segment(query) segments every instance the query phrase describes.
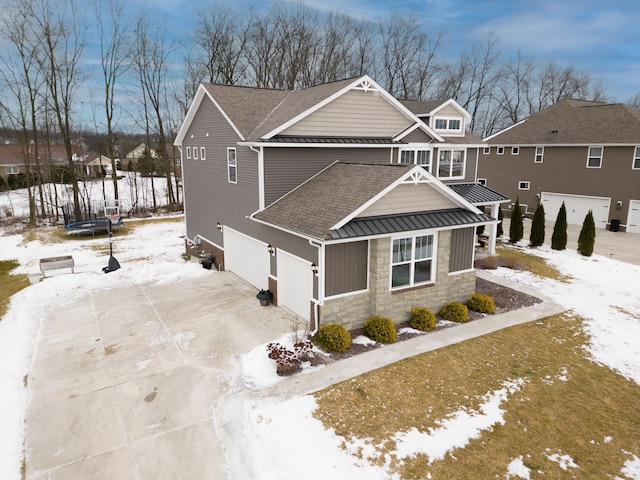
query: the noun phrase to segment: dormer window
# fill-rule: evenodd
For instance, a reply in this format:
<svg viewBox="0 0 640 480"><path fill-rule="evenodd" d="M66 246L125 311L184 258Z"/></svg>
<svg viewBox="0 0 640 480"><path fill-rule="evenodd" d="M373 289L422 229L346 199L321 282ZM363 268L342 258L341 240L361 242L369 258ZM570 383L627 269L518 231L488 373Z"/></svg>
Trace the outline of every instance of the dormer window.
<svg viewBox="0 0 640 480"><path fill-rule="evenodd" d="M441 131L458 132L462 132L462 123L461 119L457 118L451 118L435 117L435 129Z"/></svg>

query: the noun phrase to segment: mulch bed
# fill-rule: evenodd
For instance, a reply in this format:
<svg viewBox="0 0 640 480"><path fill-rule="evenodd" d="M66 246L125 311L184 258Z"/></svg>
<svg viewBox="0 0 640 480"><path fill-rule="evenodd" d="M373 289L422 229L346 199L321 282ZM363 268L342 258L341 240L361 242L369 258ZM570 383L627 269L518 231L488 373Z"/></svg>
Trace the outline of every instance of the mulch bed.
<svg viewBox="0 0 640 480"><path fill-rule="evenodd" d="M496 306L495 314L503 313L525 307L531 306L542 301L535 297L502 285L480 278L476 278L476 288L475 292L485 294L492 297ZM345 352L335 352L327 353L324 359L316 357L311 363L316 364L326 363L337 360L350 357L381 347L379 343L367 345L352 343L351 347ZM424 335L426 333L404 332L398 334L397 338L399 342L418 336ZM469 311L469 321L479 320L487 315L472 311ZM362 329L350 331L353 340L363 334ZM432 332L455 326L455 324L439 325ZM410 326L408 321L397 325L397 330ZM436 320L441 321L440 317L436 314Z"/></svg>

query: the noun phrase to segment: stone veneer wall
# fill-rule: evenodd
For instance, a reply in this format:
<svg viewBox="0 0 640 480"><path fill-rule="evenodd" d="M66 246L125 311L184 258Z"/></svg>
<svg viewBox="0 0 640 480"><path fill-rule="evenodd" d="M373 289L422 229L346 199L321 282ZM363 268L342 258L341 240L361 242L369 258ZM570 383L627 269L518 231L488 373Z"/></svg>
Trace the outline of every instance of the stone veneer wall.
<svg viewBox="0 0 640 480"><path fill-rule="evenodd" d="M475 291L475 271L448 275L451 231L443 231L438 233L438 250L436 280L434 285L410 288L399 291L390 292L390 260L391 238L384 238L371 241L370 279L368 292L326 300L322 308L321 324L338 323L349 329L361 328L368 318L377 314L390 318L396 324L409 320L411 307L428 307L435 313L446 303L452 301L466 302Z"/></svg>

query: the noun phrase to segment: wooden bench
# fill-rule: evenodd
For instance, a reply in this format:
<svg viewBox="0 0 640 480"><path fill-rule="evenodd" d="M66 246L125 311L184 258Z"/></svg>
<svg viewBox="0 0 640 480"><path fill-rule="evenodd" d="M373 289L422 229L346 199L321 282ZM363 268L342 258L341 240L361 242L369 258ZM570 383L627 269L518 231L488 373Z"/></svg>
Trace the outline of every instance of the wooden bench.
<svg viewBox="0 0 640 480"><path fill-rule="evenodd" d="M44 258L40 259L39 264L41 276L42 278L46 278L45 272L55 270L70 268L72 273L74 273L74 261L72 255L67 255L65 256L52 257Z"/></svg>

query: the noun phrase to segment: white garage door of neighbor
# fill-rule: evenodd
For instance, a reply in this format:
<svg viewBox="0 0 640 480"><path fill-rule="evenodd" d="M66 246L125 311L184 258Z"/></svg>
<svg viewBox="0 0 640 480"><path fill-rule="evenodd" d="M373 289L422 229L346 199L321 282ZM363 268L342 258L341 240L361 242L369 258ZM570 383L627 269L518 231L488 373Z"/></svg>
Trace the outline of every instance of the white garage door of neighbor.
<svg viewBox="0 0 640 480"><path fill-rule="evenodd" d="M563 202L565 203L568 224L582 225L589 210L593 211L594 220L596 228L606 228L608 220L610 204L610 198L603 197L585 196L543 192L541 198L545 213L545 220L555 222L558 213Z"/></svg>
<svg viewBox="0 0 640 480"><path fill-rule="evenodd" d="M626 231L630 233L640 233L640 200L631 200L629 206L629 213L628 215Z"/></svg>
<svg viewBox="0 0 640 480"><path fill-rule="evenodd" d="M224 247L225 269L234 273L259 289L268 289L268 279L270 272L270 255L267 248L267 244L256 240L231 229L225 226L223 233Z"/></svg>
<svg viewBox="0 0 640 480"><path fill-rule="evenodd" d="M278 305L285 306L307 321L310 321L310 304L313 294L313 273L311 269L311 262L305 260L281 250L278 250L277 257L278 285Z"/></svg>

